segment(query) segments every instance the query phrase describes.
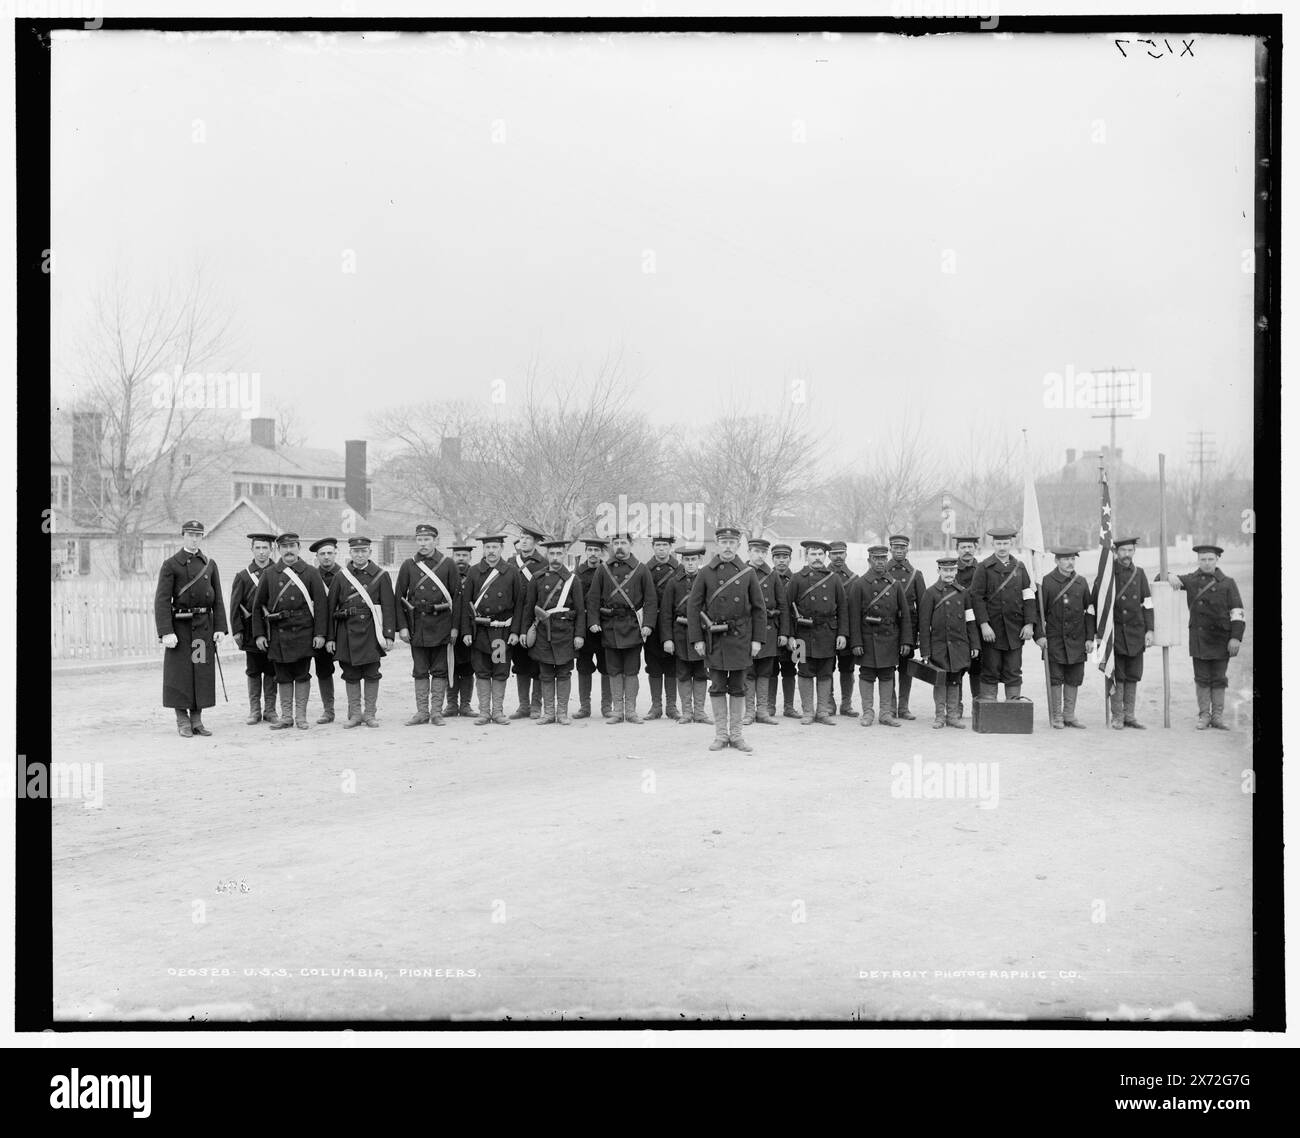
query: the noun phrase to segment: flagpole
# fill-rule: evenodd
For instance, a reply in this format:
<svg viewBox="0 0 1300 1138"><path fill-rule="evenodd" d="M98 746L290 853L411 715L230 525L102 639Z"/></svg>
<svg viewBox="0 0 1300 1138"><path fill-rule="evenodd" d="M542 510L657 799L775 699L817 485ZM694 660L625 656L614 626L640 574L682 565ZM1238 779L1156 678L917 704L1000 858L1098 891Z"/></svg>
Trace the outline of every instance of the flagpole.
<svg viewBox="0 0 1300 1138"><path fill-rule="evenodd" d="M1048 711L1050 716L1052 708L1050 691L1051 687L1050 676L1050 668L1047 649L1041 650L1045 679L1045 685ZM1041 635L1046 639L1047 633L1042 591L1036 578L1034 585L1040 621ZM1038 568L1035 557L1031 551L1031 563L1033 563L1036 577Z"/></svg>
<svg viewBox="0 0 1300 1138"><path fill-rule="evenodd" d="M1166 511L1165 456L1162 452L1159 456L1160 511L1159 515L1160 531L1160 552L1159 556L1160 570L1159 580L1168 581ZM1163 678L1163 696L1164 728L1170 728L1170 650L1168 645L1163 645L1162 650Z"/></svg>
<svg viewBox="0 0 1300 1138"><path fill-rule="evenodd" d="M1031 545L1029 550L1032 579L1031 584L1034 590L1038 609L1040 635L1045 638L1047 634L1039 572L1039 567L1036 560L1037 552ZM1051 693L1050 670L1047 650L1040 649L1044 670L1046 697L1049 719L1051 714ZM1025 453L1024 457L1027 488L1032 486L1032 478L1030 474L1027 429L1022 429L1025 446ZM1038 537L1042 539L1041 526L1041 517L1038 513L1036 494L1035 490L1034 495L1034 512L1038 519ZM1025 533L1024 538L1031 537Z"/></svg>
<svg viewBox="0 0 1300 1138"><path fill-rule="evenodd" d="M1102 723L1107 726L1111 723L1111 707L1114 681L1113 650L1111 673L1104 673L1103 697L1104 701ZM1111 557L1112 571L1108 584L1105 610L1110 613L1111 626L1113 630L1114 612L1115 577L1113 571L1114 559L1113 532L1110 559ZM1107 501L1110 501L1104 462L1100 464L1101 482L1106 488ZM1099 561L1098 573L1103 572ZM1104 646L1099 646L1099 651L1104 652Z"/></svg>

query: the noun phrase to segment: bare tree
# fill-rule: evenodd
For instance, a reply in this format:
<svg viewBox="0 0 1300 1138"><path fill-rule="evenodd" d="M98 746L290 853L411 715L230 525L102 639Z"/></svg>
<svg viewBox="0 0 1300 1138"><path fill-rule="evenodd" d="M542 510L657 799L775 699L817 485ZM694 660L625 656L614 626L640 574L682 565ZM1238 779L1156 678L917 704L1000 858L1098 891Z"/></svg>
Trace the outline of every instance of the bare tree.
<svg viewBox="0 0 1300 1138"><path fill-rule="evenodd" d="M307 436L303 417L298 404L277 400L270 401L270 408L275 420L277 445L281 447L300 447L305 445Z"/></svg>
<svg viewBox="0 0 1300 1138"><path fill-rule="evenodd" d="M826 480L811 497L811 518L821 531L850 542L860 542L868 537L870 527L874 520L874 501L871 484L867 475L850 466L843 469Z"/></svg>
<svg viewBox="0 0 1300 1138"><path fill-rule="evenodd" d="M700 493L709 519L715 524L733 524L752 534L760 533L776 516L789 512L799 502L808 483L816 476L818 455L824 438L810 427L803 407L792 403L779 413L752 413L741 400L733 399L719 416L688 434L688 444L680 449L675 459L684 479Z"/></svg>
<svg viewBox="0 0 1300 1138"><path fill-rule="evenodd" d="M1018 438L989 424L971 422L964 449L952 455L945 471L949 490L971 508L972 516L956 519L960 531L970 530L981 535L990 525L1008 522L1019 517L1023 504L1024 472L1024 452Z"/></svg>
<svg viewBox="0 0 1300 1138"><path fill-rule="evenodd" d="M1251 476L1251 459L1247 453L1233 448L1223 448L1212 464L1186 463L1172 469L1166 482L1170 504L1170 519L1176 531L1188 532L1204 541L1216 542L1230 536L1236 540L1241 532L1239 483Z"/></svg>
<svg viewBox="0 0 1300 1138"><path fill-rule="evenodd" d="M380 462L374 476L377 502L388 496L417 506L452 525L456 541L463 541L495 522L498 507L493 489L495 476L493 428L487 410L465 401L446 401L392 409L375 417L374 426L380 438L393 446Z"/></svg>
<svg viewBox="0 0 1300 1138"><path fill-rule="evenodd" d="M396 447L377 473L377 480L390 481L395 493L422 506L451 523L460 538L483 528L528 521L558 536L574 538L592 527L604 506L624 495L635 501L659 492L666 465L662 433L629 407L635 388L618 355L604 358L589 381L581 374L556 371L544 377L535 360L512 397L510 387L502 388L502 400L491 404L445 403L398 409L377 419L378 432Z"/></svg>
<svg viewBox="0 0 1300 1138"><path fill-rule="evenodd" d="M845 472L852 487L851 500L858 499L865 504L866 532L857 530L863 537L872 534L881 539L914 523L924 501L940 489L942 476L921 422L905 411L902 419L872 440L859 464Z"/></svg>
<svg viewBox="0 0 1300 1138"><path fill-rule="evenodd" d="M602 358L590 380L581 373L554 371L544 380L536 360L528 369L518 404L507 403L494 424L494 463L505 520L529 519L556 536L574 538L593 527L599 515L622 496L633 502L644 502L660 492L666 462L663 431L651 426L631 406L637 378L629 374L619 353Z"/></svg>
<svg viewBox="0 0 1300 1138"><path fill-rule="evenodd" d="M87 330L72 368L74 385L72 454L54 456L72 468L71 502L74 519L111 532L117 545L119 573L135 570L140 534L150 522L172 518L175 502L203 477L238 427L240 376L214 369L231 350L231 320L197 271L185 286L159 286L138 294L121 271L93 297Z"/></svg>

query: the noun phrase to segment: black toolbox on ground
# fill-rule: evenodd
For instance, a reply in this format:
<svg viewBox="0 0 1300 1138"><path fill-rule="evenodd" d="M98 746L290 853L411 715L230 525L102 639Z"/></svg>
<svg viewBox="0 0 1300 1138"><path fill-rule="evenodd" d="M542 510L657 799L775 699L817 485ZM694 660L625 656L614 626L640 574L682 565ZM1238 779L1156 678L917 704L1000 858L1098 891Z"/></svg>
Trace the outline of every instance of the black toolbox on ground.
<svg viewBox="0 0 1300 1138"><path fill-rule="evenodd" d="M973 729L978 733L1003 734L1031 734L1033 730L1033 701L1026 699L1003 701L978 696L974 701L973 714Z"/></svg>

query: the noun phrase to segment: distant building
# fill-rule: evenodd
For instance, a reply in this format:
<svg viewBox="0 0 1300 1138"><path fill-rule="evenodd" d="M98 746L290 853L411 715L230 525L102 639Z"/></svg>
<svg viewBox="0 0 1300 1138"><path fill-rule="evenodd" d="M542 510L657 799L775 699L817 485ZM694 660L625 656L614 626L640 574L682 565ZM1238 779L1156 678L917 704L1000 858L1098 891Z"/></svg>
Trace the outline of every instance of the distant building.
<svg viewBox="0 0 1300 1138"><path fill-rule="evenodd" d="M1101 488L1099 475L1104 457L1112 504L1112 532L1115 537L1137 537L1143 545L1158 545L1160 530L1160 486L1158 476L1123 461L1121 447L1112 456L1105 454L1108 449L1079 451L1067 449L1065 465L1052 474L1035 481L1046 546L1055 547L1076 545L1083 549L1095 548L1099 541ZM1243 512L1253 505L1253 480L1244 478L1209 478L1199 487L1167 477L1166 494L1167 539L1171 546L1179 534L1236 545L1248 537L1242 531Z"/></svg>
<svg viewBox="0 0 1300 1138"><path fill-rule="evenodd" d="M222 566L227 578L252 559L247 534L253 532L279 533L294 532L301 536L301 554L311 563L313 558L307 547L321 537L334 537L340 540L340 559L347 556L346 540L349 536L364 535L372 539L372 561L386 568L394 568L415 552L414 527L421 522L429 522L439 529L439 546L445 550L451 539L444 540L441 535L449 532L440 521L420 514L387 510L373 510L367 515L357 514L344 502L261 495L256 497L244 496L210 525L203 548Z"/></svg>

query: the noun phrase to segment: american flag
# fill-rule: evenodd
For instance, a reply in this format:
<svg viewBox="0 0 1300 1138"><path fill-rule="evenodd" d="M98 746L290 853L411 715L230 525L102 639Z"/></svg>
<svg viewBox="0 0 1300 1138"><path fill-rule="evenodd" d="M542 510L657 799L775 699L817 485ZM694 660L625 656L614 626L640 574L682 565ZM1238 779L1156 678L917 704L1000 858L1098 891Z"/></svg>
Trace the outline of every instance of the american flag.
<svg viewBox="0 0 1300 1138"><path fill-rule="evenodd" d="M1100 551L1095 591L1097 614L1097 638L1100 649L1098 666L1108 680L1114 673L1114 632L1113 615L1114 587L1111 504L1104 466L1101 472Z"/></svg>

